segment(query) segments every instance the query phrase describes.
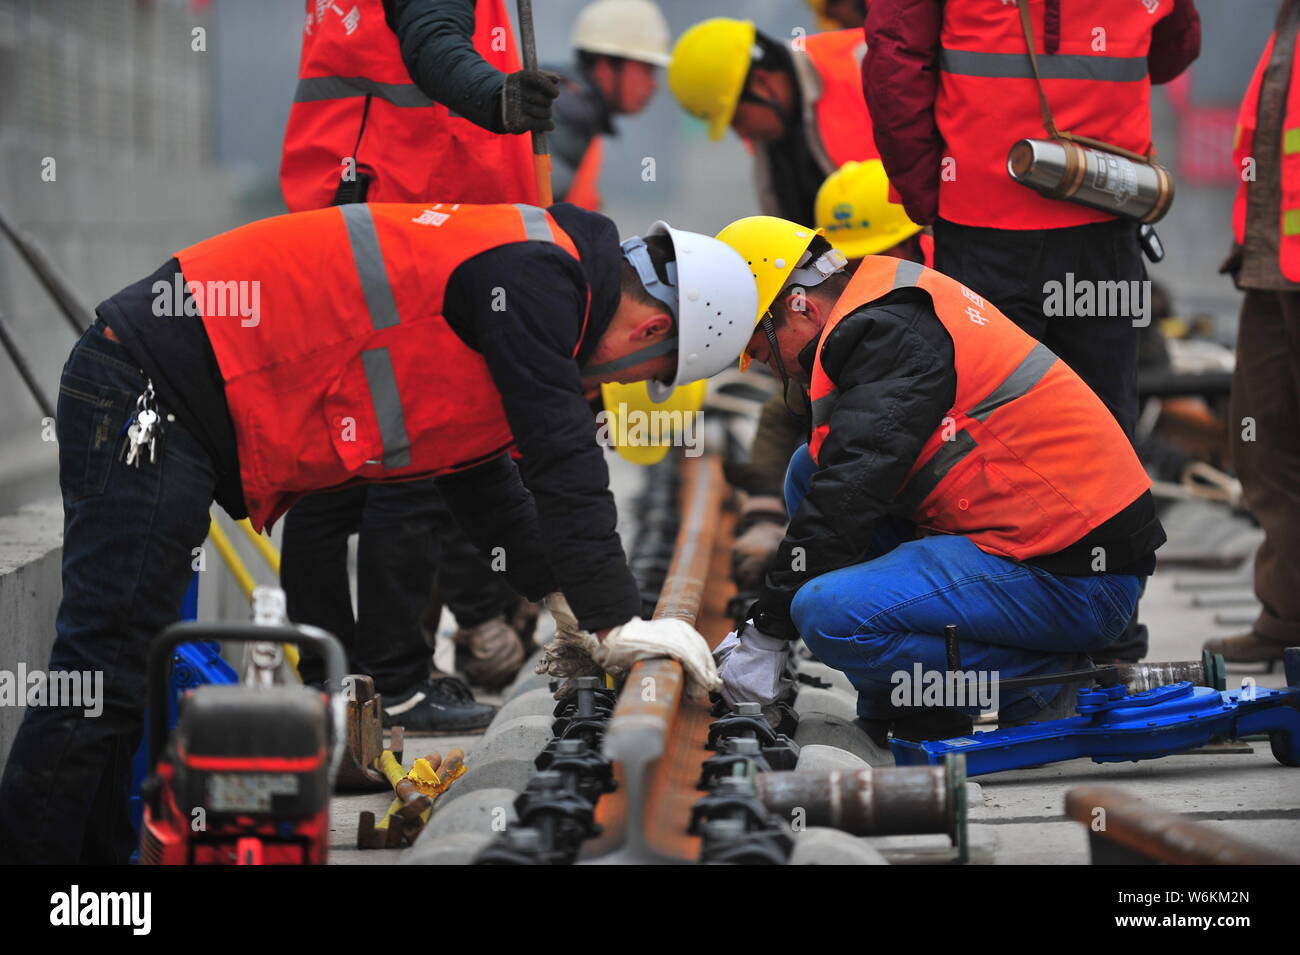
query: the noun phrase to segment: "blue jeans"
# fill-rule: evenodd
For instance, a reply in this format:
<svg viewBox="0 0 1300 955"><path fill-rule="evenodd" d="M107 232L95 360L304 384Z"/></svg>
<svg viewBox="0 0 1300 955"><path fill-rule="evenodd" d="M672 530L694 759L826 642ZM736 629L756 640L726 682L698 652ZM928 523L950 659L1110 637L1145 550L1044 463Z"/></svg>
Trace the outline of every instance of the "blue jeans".
<svg viewBox="0 0 1300 955"><path fill-rule="evenodd" d="M954 623L959 629L963 671L996 672L1005 679L1085 666L1087 654L1104 648L1120 636L1135 610L1140 578L1130 575L1063 576L982 551L965 536L943 535L915 539L912 524L887 517L877 522L867 561L816 577L799 588L792 605L792 618L805 643L825 663L845 673L859 693L858 712L863 718L882 719L893 716L891 676L899 671L911 675L917 662L926 673L946 670L944 627ZM1025 719L1052 701L1060 687L1046 686L1006 694L998 703L1003 718ZM805 445L793 455L786 475L785 494L789 513L795 513L817 468Z"/></svg>
<svg viewBox="0 0 1300 955"><path fill-rule="evenodd" d="M122 460L124 429L146 380L124 346L105 338L99 321L76 344L62 372L57 411L60 481L65 516L62 565L63 590L49 670L103 672L103 712L88 718L82 708L49 706L27 708L0 782L0 863L101 864L126 862L137 840L126 809L131 759L139 744L146 696L146 651L155 634L178 618L196 557L207 533L216 477L208 453L179 422L166 420L170 409L160 403L163 431L157 442L157 461L130 468ZM32 659L26 665L39 669L45 661Z"/></svg>

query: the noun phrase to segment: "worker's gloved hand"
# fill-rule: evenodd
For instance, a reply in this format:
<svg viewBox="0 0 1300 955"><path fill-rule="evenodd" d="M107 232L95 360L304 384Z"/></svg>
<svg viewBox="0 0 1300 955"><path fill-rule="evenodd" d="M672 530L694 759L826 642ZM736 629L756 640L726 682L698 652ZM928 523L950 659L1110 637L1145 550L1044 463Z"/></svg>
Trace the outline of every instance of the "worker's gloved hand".
<svg viewBox="0 0 1300 955"><path fill-rule="evenodd" d="M742 702L757 702L765 706L776 700L782 691L789 657L793 646L790 641L763 634L748 620L741 629L727 636L714 652L722 685L721 694L724 700L732 706Z"/></svg>
<svg viewBox="0 0 1300 955"><path fill-rule="evenodd" d="M536 70L521 70L506 76L502 88L502 116L504 131L510 134L519 134L529 132L546 132L555 128L551 115L551 103L558 96L560 75L551 72Z"/></svg>
<svg viewBox="0 0 1300 955"><path fill-rule="evenodd" d="M741 592L755 592L762 586L767 569L771 563L785 535L786 523L765 520L755 522L734 541L732 552L732 578Z"/></svg>
<svg viewBox="0 0 1300 955"><path fill-rule="evenodd" d="M495 689L503 687L511 681L522 665L525 653L522 638L501 614L473 627L460 629L451 637L456 647L456 667L472 684Z"/></svg>
<svg viewBox="0 0 1300 955"><path fill-rule="evenodd" d="M560 682L554 694L558 700L573 690L573 681L584 676L605 676L605 669L592 658L599 645L599 640L594 634L582 629L562 593L554 592L544 598L543 603L556 622L556 633L553 639L543 647L543 652L535 667L535 673L547 675Z"/></svg>
<svg viewBox="0 0 1300 955"><path fill-rule="evenodd" d="M732 551L732 578L741 592L754 592L762 586L766 572L784 536L787 520L784 504L780 498L772 495L755 495L742 493L740 511L735 530L736 537Z"/></svg>
<svg viewBox="0 0 1300 955"><path fill-rule="evenodd" d="M703 699L720 688L717 670L705 640L692 626L679 619L665 618L647 621L640 618L635 618L613 629L600 644L593 656L609 673L623 673L637 661L661 657L669 657L681 663L686 678L687 695L693 699Z"/></svg>

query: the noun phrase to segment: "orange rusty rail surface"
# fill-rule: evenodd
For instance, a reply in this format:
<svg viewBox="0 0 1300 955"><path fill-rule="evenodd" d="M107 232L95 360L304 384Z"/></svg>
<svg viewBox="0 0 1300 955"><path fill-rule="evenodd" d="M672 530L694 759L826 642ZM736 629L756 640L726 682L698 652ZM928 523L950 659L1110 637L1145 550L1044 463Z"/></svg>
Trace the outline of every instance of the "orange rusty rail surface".
<svg viewBox="0 0 1300 955"><path fill-rule="evenodd" d="M1162 810L1118 788L1104 785L1088 785L1074 788L1067 793L1065 801L1067 814L1076 821L1088 827L1093 834L1156 862L1175 865L1295 865L1297 860L1269 849L1238 840L1185 816ZM1098 818L1104 818L1104 831L1093 828ZM1104 811L1104 817L1097 816L1098 809Z"/></svg>
<svg viewBox="0 0 1300 955"><path fill-rule="evenodd" d="M694 789L703 760L710 754L703 748L711 718L708 703L686 700L682 666L673 659L640 661L630 671L609 724L603 750L615 763L620 789L603 797L596 816L606 832L590 844L584 856L600 855L613 850L644 859L693 861L698 854L698 839L685 833L691 807L701 794ZM672 561L653 617L681 619L697 627L714 646L729 629L724 611L732 589L728 575L731 517L721 511L728 490L717 455L683 459L680 499L681 522Z"/></svg>

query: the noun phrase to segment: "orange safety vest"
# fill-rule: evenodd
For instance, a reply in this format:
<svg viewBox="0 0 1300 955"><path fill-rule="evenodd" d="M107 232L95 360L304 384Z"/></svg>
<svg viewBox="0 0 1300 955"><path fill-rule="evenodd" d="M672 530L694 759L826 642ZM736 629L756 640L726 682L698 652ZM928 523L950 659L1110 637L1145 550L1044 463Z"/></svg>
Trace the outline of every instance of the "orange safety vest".
<svg viewBox="0 0 1300 955"><path fill-rule="evenodd" d="M543 209L525 205L446 205L357 203L259 220L175 253L220 367L237 441L243 490L252 523L258 530L274 521L302 494L363 482L394 481L445 473L477 464L511 447L513 440L497 390L483 357L460 340L442 315L445 283L459 264L484 251L520 240L552 242L577 259L576 245ZM230 306L234 294L257 307L241 311Z"/></svg>
<svg viewBox="0 0 1300 955"><path fill-rule="evenodd" d="M591 211L599 211L602 202L599 190L599 180L603 159L603 137L595 135L590 142L575 172L563 201Z"/></svg>
<svg viewBox="0 0 1300 955"><path fill-rule="evenodd" d="M1288 85L1281 149L1281 201L1279 207L1279 265L1284 276L1290 281L1300 281L1300 83L1295 82L1294 59ZM1248 160L1254 161L1253 141L1257 124L1258 106L1261 84L1273 51L1276 35L1270 37L1257 65L1240 108L1233 144L1234 165L1241 180L1235 196L1233 210L1233 233L1238 244L1244 243L1247 212L1248 187L1254 176L1247 178Z"/></svg>
<svg viewBox="0 0 1300 955"><path fill-rule="evenodd" d="M1108 213L1044 196L1012 180L1007 171L1007 155L1016 140L1047 137L1017 4L987 0L948 0L944 3L935 120L944 142L944 166L940 179L939 216L963 225L1017 229L1057 228L1113 219ZM1174 7L1172 3L1149 4L1135 0L1095 0L1060 3L1059 49L1050 54L1043 53L1045 0L1030 0L1030 11L1043 85L1058 128L1145 154L1151 145L1150 90L1147 61L1153 27Z"/></svg>
<svg viewBox="0 0 1300 955"><path fill-rule="evenodd" d="M814 429L808 447L815 461L829 432L829 420L839 394L821 364L821 349L840 319L897 288L916 285L931 295L937 315L953 340L957 385L954 405L927 441L894 498L899 512L930 532L964 535L986 552L1019 560L1058 552L1077 541L1137 499L1151 483L1123 431L1102 402L1069 367L980 296L949 277L912 261L880 256L864 257L822 330L810 385Z"/></svg>
<svg viewBox="0 0 1300 955"><path fill-rule="evenodd" d="M367 200L383 202L537 203L529 137L495 134L468 121L429 99L412 81L401 56L398 39L386 23L381 0L348 0L346 4L330 5L308 0L298 83L287 124L281 164L281 185L286 205L292 212L321 208L333 202L348 157L355 159L356 170L371 176ZM521 68L504 0L477 0L473 47L490 65L507 74Z"/></svg>
<svg viewBox="0 0 1300 955"><path fill-rule="evenodd" d="M804 38L804 49L821 81L821 95L813 106L814 126L808 133L817 137L833 171L849 161L859 161L880 157L874 142L872 124L863 92L861 77L861 61L866 48L861 30L849 29L816 34Z"/></svg>

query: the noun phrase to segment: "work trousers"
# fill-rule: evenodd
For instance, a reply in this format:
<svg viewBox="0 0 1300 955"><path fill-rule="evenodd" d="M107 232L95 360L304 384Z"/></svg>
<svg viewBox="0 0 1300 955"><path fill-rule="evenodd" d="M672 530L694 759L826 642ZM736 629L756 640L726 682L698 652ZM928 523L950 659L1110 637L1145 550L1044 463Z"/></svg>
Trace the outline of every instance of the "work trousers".
<svg viewBox="0 0 1300 955"><path fill-rule="evenodd" d="M1084 287L1079 283L1145 282L1148 278L1135 223L1119 220L1055 229L1016 230L965 226L943 220L934 223L935 268L981 294L1021 328L1056 354L1098 395L1132 441L1139 409L1136 380L1138 343L1142 328L1134 325L1134 316L1045 315L1049 283L1060 283L1063 289ZM1136 661L1146 656L1149 640L1147 628L1137 620L1136 612L1123 636L1107 650L1114 658Z"/></svg>
<svg viewBox="0 0 1300 955"><path fill-rule="evenodd" d="M338 636L348 654L350 670L371 675L380 694L400 694L426 678L430 671L430 650L420 625L432 588L446 602L461 627L472 627L514 609L518 598L500 573L494 572L455 522L432 479L386 484L363 485L311 495L296 503L285 517L281 577L291 621L318 626ZM347 566L347 537L358 533L357 606L354 617ZM320 661L304 660L304 679L321 678Z"/></svg>
<svg viewBox="0 0 1300 955"><path fill-rule="evenodd" d="M1245 503L1266 534L1255 558L1255 592L1263 608L1252 629L1259 638L1286 646L1300 646L1300 293L1247 290L1241 308L1231 397L1230 428L1234 469L1242 483Z"/></svg>
<svg viewBox="0 0 1300 955"><path fill-rule="evenodd" d="M1134 612L1140 580L1132 575L1065 576L984 552L963 535L939 535L915 539L915 526L894 517L877 520L866 561L815 577L797 590L790 614L805 644L826 664L845 673L858 692L857 714L865 719L888 719L899 714L892 698L899 673L912 680L918 663L923 673L943 673L947 669L945 626L958 626L962 670L984 675L986 679L1019 677L1085 667L1090 653L1104 652L1121 635ZM1029 719L1052 701L1061 688L1051 685L1010 692L995 701L1002 719ZM785 486L787 509L795 514L816 468L805 444L791 459ZM978 706L958 706L966 712L978 711Z"/></svg>
<svg viewBox="0 0 1300 955"><path fill-rule="evenodd" d="M48 671L102 673L102 713L87 716L85 708L63 704L28 707L0 779L0 863L95 864L126 863L137 839L127 811L132 759L140 743L146 696L146 665L148 645L160 630L179 619L182 601L207 536L216 478L212 461L198 440L160 403L162 433L157 439L156 458L131 467L122 460L126 429L146 377L123 346L105 338L101 320L83 335L64 366L56 410L60 484L64 508L62 595ZM45 661L28 660L27 666L38 669Z"/></svg>

